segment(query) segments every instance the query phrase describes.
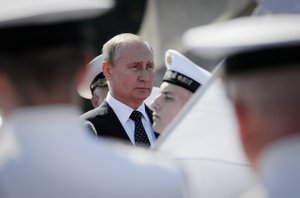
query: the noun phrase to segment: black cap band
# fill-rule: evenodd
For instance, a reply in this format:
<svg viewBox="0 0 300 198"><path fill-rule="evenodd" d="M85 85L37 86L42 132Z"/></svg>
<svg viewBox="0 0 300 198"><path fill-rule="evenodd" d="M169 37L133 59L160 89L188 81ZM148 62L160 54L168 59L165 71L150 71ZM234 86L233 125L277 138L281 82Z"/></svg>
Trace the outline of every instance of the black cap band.
<svg viewBox="0 0 300 198"><path fill-rule="evenodd" d="M75 22L69 22L54 24L42 24L22 26L14 27L0 28L0 50L1 54L5 53L6 54L11 53L11 54L27 52L33 50L40 50L50 48L54 46L73 45L77 46L80 45L84 45L93 38L93 34L90 30L92 29L86 29L89 25L87 21L77 21Z"/></svg>
<svg viewBox="0 0 300 198"><path fill-rule="evenodd" d="M168 70L167 70L163 78L164 83L165 82L168 82L182 87L192 92L193 93L195 93L198 88L200 87L200 83L199 83L188 77L180 73L174 71Z"/></svg>
<svg viewBox="0 0 300 198"><path fill-rule="evenodd" d="M275 68L286 67L287 65L292 66L296 66L300 67L300 46L292 46L288 47L272 47L254 51L251 51L234 55L227 58L225 62L226 67L225 71L227 75L233 75L261 70L271 69Z"/></svg>

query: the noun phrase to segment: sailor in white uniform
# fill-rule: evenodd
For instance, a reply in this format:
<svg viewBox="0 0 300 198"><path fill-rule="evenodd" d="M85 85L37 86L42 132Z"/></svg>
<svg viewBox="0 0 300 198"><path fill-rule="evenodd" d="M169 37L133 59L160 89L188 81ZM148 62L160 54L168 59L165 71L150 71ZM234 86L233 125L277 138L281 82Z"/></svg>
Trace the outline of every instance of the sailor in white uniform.
<svg viewBox="0 0 300 198"><path fill-rule="evenodd" d="M210 72L207 71L201 67L192 62L192 61L176 50L171 49L166 51L165 56L165 63L167 70L163 78L163 82L160 88L160 93L155 99L152 104L153 114L153 127L156 132L162 133L184 106L192 96L200 87L204 86L211 76Z"/></svg>
<svg viewBox="0 0 300 198"><path fill-rule="evenodd" d="M239 128L240 138L247 155L261 179L262 183L243 195L247 197L270 197L274 198L285 197L293 198L300 197L300 162L299 158L300 146L300 61L299 53L300 49L300 40L299 15L271 15L267 17L252 17L233 20L228 22L190 29L184 36L184 43L199 55L214 58L226 57L224 64L224 74L225 84L229 98L231 99Z"/></svg>
<svg viewBox="0 0 300 198"><path fill-rule="evenodd" d="M99 15L112 6L112 2L108 1L78 0L44 0L40 1L30 0L24 2L6 1L1 1L0 14L0 88L1 92L0 107L3 114L4 124L0 132L0 198L97 198L101 197L106 198L134 197L139 198L169 197L178 198L186 196L182 171L174 165L150 152L102 140L96 141L87 135L87 131L78 118L80 114L76 92L77 86L84 78L86 62L92 57L89 42L93 28L88 20Z"/></svg>

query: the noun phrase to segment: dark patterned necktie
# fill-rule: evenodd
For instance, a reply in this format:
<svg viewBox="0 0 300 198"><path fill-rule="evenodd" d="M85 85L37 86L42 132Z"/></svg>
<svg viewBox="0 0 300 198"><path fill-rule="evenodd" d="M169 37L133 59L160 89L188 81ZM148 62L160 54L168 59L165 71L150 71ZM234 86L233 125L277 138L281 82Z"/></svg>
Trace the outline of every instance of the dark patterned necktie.
<svg viewBox="0 0 300 198"><path fill-rule="evenodd" d="M135 123L135 134L134 132L135 144L138 146L148 147L150 146L150 142L148 138L145 130L142 124L141 117L142 117L142 113L138 111L133 111L130 117Z"/></svg>

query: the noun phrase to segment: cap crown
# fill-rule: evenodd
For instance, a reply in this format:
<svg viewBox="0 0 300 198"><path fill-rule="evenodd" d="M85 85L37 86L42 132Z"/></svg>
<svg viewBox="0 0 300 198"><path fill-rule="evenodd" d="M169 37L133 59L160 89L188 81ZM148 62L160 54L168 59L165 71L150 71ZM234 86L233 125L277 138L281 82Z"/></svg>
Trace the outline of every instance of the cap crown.
<svg viewBox="0 0 300 198"><path fill-rule="evenodd" d="M300 15L270 15L268 16L244 17L224 22L193 28L184 33L183 40L184 44L195 53L200 56L213 59L219 59L234 54L258 49L262 49L276 46L297 45L300 43L300 30L299 25L300 19Z"/></svg>
<svg viewBox="0 0 300 198"><path fill-rule="evenodd" d="M206 83L210 77L211 76L210 72L207 71L194 63L186 57L177 51L175 50L167 50L165 54L165 62L167 69L167 71L164 77L164 81L168 81L169 82L183 87L193 92L200 86Z"/></svg>
<svg viewBox="0 0 300 198"><path fill-rule="evenodd" d="M88 72L87 76L84 81L78 89L78 93L83 97L89 99L92 97L91 90L90 91L91 83L95 80L96 76L98 78L97 80L105 80L105 81L103 81L103 85L107 85L106 81L104 76L98 74L102 73L102 67L103 55L101 54L93 59L87 66L88 68Z"/></svg>
<svg viewBox="0 0 300 198"><path fill-rule="evenodd" d="M226 57L225 64L226 65L225 72L228 74L238 74L247 72L282 67L299 65L300 61L299 55L300 45L300 30L299 26L300 20L300 15L270 15L268 16L244 17L221 23L209 25L188 30L184 35L184 43L194 52L199 55L214 59L217 58Z"/></svg>

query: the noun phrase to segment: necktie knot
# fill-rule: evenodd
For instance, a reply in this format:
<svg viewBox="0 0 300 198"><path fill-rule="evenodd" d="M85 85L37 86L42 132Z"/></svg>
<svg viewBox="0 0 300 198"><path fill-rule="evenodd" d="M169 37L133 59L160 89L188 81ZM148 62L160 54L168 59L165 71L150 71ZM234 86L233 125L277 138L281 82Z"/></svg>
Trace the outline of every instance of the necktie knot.
<svg viewBox="0 0 300 198"><path fill-rule="evenodd" d="M135 110L131 113L130 117L132 120L136 122L141 120L142 114L141 112Z"/></svg>

